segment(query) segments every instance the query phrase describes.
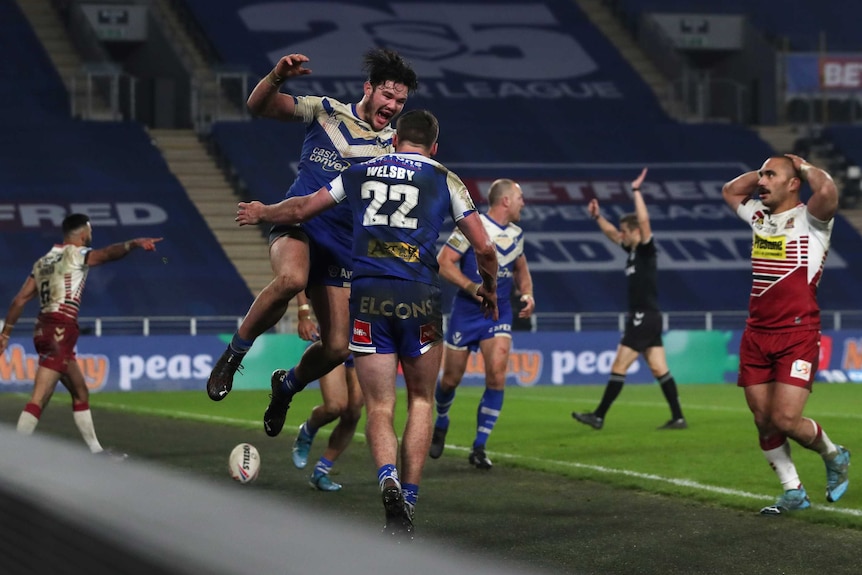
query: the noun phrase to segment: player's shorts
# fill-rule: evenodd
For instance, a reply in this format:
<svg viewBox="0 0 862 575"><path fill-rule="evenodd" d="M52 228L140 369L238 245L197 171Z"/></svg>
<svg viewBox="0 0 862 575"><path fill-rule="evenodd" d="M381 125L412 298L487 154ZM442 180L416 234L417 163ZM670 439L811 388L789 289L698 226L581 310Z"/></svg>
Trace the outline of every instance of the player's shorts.
<svg viewBox="0 0 862 575"><path fill-rule="evenodd" d="M814 377L819 367L820 330L804 329L788 331L766 332L746 328L742 336L740 347L738 386L745 387L775 381L811 390Z"/></svg>
<svg viewBox="0 0 862 575"><path fill-rule="evenodd" d="M643 312L634 312L628 314L624 333L620 343L624 346L628 347L640 353L651 347L663 347L662 334L662 329L663 325L661 312L657 311L645 311Z"/></svg>
<svg viewBox="0 0 862 575"><path fill-rule="evenodd" d="M504 305L498 298L499 308L499 318L496 322L491 318L485 317L479 302L465 301L456 297L449 319L445 341L447 346L453 349L476 351L481 341L495 337L511 337L512 325L512 310L510 305Z"/></svg>
<svg viewBox="0 0 862 575"><path fill-rule="evenodd" d="M351 353L348 357L344 362L344 366L347 368L353 368L355 367L355 363L353 354Z"/></svg>
<svg viewBox="0 0 862 575"><path fill-rule="evenodd" d="M43 316L39 316L36 323L33 338L35 349L39 356L38 365L65 374L68 370L68 363L76 360L75 349L79 335L79 327L76 322L66 319L59 319Z"/></svg>
<svg viewBox="0 0 862 575"><path fill-rule="evenodd" d="M440 288L416 281L391 278L364 277L353 282L351 287L350 310L352 329L349 348L352 352L369 353L396 354L402 357L417 357L442 341L442 313Z"/></svg>
<svg viewBox="0 0 862 575"><path fill-rule="evenodd" d="M353 267L352 252L352 235L345 232L344 228L329 226L321 215L302 225L275 225L270 229L269 240L270 244L278 238L286 236L308 242L310 263L308 281L308 285L325 285L339 287L350 287Z"/></svg>

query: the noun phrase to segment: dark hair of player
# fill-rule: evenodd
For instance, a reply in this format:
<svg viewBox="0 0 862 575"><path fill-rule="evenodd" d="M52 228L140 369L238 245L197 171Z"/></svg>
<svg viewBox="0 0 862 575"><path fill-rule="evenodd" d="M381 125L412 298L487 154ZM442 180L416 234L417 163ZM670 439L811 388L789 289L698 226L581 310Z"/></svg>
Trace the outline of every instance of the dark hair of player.
<svg viewBox="0 0 862 575"><path fill-rule="evenodd" d="M405 85L412 94L418 87L418 81L416 73L406 61L396 51L386 48L376 48L365 53L363 69L368 75L368 80L373 87L379 86L389 81Z"/></svg>
<svg viewBox="0 0 862 575"><path fill-rule="evenodd" d="M78 213L67 216L62 223L62 227L63 235L66 236L77 231L85 226L90 220L89 215Z"/></svg>

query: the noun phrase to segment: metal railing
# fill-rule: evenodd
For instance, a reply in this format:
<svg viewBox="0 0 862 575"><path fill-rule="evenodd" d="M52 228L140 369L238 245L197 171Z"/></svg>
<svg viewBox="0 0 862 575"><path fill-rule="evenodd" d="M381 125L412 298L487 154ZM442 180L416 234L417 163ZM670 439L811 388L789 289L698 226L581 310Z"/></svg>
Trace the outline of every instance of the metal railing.
<svg viewBox="0 0 862 575"><path fill-rule="evenodd" d="M71 115L78 118L114 121L134 121L136 117L137 97L137 79L123 71L118 65L111 63L85 63L77 74L69 79Z"/></svg>
<svg viewBox="0 0 862 575"><path fill-rule="evenodd" d="M127 317L80 317L79 322L82 334L99 336L124 335L156 336L161 335L214 335L235 332L242 320L241 316L131 316ZM613 312L586 312L582 313L536 313L530 321L513 327L518 331L552 332L624 331L626 314ZM663 330L728 330L743 329L747 318L747 311L707 311L703 312L662 312ZM862 329L862 310L839 310L821 312L823 330ZM295 333L296 324L287 317L272 329L272 333ZM36 318L22 318L17 325L16 334L21 335L31 330ZM448 316L444 316L444 324L448 322Z"/></svg>

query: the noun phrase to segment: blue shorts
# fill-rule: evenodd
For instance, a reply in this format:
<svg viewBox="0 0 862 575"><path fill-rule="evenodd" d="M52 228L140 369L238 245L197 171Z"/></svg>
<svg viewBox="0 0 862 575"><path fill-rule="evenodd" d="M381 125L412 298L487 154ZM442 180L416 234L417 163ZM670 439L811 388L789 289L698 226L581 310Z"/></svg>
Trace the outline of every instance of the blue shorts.
<svg viewBox="0 0 862 575"><path fill-rule="evenodd" d="M269 237L270 244L278 237L285 236L308 241L310 263L308 285L324 285L349 288L353 273L352 252L353 237L351 229L345 228L343 218L333 221L331 213L337 210L333 209L320 215L301 225L276 225L272 227Z"/></svg>
<svg viewBox="0 0 862 575"><path fill-rule="evenodd" d="M447 328L446 343L452 349L476 351L481 341L498 336L511 337L512 311L511 306L502 301L499 310L499 318L496 322L491 318L486 318L478 302L464 300L456 296Z"/></svg>
<svg viewBox="0 0 862 575"><path fill-rule="evenodd" d="M400 357L416 357L426 352L433 346L442 341L442 313L440 288L416 281L387 277L364 277L353 282L351 287L350 308L352 331L349 348L352 352L367 353L396 354Z"/></svg>

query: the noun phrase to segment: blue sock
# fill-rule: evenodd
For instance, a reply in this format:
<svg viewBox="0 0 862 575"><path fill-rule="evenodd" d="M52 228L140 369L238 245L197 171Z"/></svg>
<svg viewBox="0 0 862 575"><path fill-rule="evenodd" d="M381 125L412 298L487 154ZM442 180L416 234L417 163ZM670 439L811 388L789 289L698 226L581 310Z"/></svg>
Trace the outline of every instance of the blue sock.
<svg viewBox="0 0 862 575"><path fill-rule="evenodd" d="M403 496L406 503L414 508L418 499L419 485L408 483L404 483L402 486Z"/></svg>
<svg viewBox="0 0 862 575"><path fill-rule="evenodd" d="M437 416L435 427L444 429L448 429L449 425L449 411L454 401L455 395L455 388L448 392L444 392L441 388L439 381L436 386L435 397Z"/></svg>
<svg viewBox="0 0 862 575"><path fill-rule="evenodd" d="M503 390L494 390L486 388L478 407L477 414L477 431L474 443L474 447L484 447L496 423L502 409L504 392Z"/></svg>
<svg viewBox="0 0 862 575"><path fill-rule="evenodd" d="M306 420L301 426L299 432L303 437L305 439L312 441L317 433L318 429L311 426L310 420Z"/></svg>
<svg viewBox="0 0 862 575"><path fill-rule="evenodd" d="M295 367L291 367L282 379L282 388L288 395L292 396L304 389L305 385L298 382L295 373Z"/></svg>
<svg viewBox="0 0 862 575"><path fill-rule="evenodd" d="M317 476L329 474L334 464L333 462L329 460L322 456L315 467L313 471L313 476Z"/></svg>
<svg viewBox="0 0 862 575"><path fill-rule="evenodd" d="M400 483L396 466L393 464L385 464L378 469L378 482L382 491L384 484L384 482L389 479L393 479L400 488Z"/></svg>
<svg viewBox="0 0 862 575"><path fill-rule="evenodd" d="M244 340L239 337L237 332L233 336L229 345L229 349L236 355L244 356L248 352L252 346L255 340Z"/></svg>

